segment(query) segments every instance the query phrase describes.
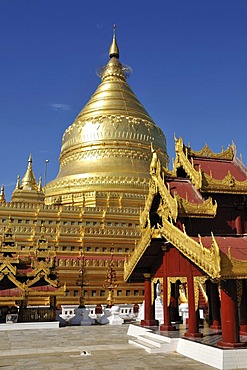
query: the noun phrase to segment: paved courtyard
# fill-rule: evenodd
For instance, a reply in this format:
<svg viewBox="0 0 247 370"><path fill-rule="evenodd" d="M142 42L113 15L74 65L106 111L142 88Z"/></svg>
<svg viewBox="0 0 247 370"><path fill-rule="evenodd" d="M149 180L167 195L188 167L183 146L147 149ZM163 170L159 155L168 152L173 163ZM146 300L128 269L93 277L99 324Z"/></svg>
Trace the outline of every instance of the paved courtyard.
<svg viewBox="0 0 247 370"><path fill-rule="evenodd" d="M168 354L148 354L142 349L128 343L129 338L127 335L128 325L116 326L102 326L67 327L56 329L46 329L18 331L0 331L0 369L13 370L31 370L57 369L61 370L75 369L92 370L97 369L118 370L129 369L127 370L177 369L190 370L194 369L203 370L215 369L197 362L176 353Z"/></svg>

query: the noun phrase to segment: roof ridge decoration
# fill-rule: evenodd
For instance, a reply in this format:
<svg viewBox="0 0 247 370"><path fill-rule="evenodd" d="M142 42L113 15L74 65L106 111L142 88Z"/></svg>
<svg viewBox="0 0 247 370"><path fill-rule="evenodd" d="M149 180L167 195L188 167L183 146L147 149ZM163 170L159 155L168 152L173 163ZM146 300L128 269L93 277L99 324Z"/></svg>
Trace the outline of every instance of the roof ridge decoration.
<svg viewBox="0 0 247 370"><path fill-rule="evenodd" d="M140 225L143 229L147 224L150 224L149 213L154 196L158 191L160 194L163 202L160 206L158 210L159 215L163 218L168 218L172 219L176 222L178 215L183 216L189 215L192 217L215 217L217 210L217 201L213 202L212 198L204 199L202 204L196 204L192 203L187 199L182 198L176 192L173 197L171 193L170 194L169 184L165 184L164 178L164 174L161 170L161 166L156 152L153 150L153 157L150 166L150 172L152 179L149 184L149 191L148 196L146 200L143 212L140 215Z"/></svg>
<svg viewBox="0 0 247 370"><path fill-rule="evenodd" d="M6 203L6 201L4 189L4 185L1 186L0 195L0 203Z"/></svg>
<svg viewBox="0 0 247 370"><path fill-rule="evenodd" d="M235 144L232 143L232 144L228 146L226 150L222 147L222 152L220 153L216 153L211 150L207 144L199 151L192 150L190 146L185 146L184 144L184 147L190 157L205 158L227 160L233 160L235 153Z"/></svg>
<svg viewBox="0 0 247 370"><path fill-rule="evenodd" d="M181 137L178 139L174 136L175 142L175 146L176 156L174 164L173 172L176 173L176 170L180 167L182 167L185 171L189 177L192 183L195 187L197 190L202 188L202 172L200 166L197 172L193 165L193 160L192 163L191 163L188 157L188 148L183 144L183 140Z"/></svg>
<svg viewBox="0 0 247 370"><path fill-rule="evenodd" d="M212 279L219 279L221 275L220 254L220 250L213 233L211 233L212 241L211 247L207 248L203 246L200 236L198 243L187 234L185 229L182 231L167 220L163 219L163 226L159 225L157 230L155 227L146 229L136 248L128 261L125 261L124 268L124 280L127 281L135 267L147 248L150 244L152 237L157 237L164 238L169 242L185 256L190 259L193 263L208 275Z"/></svg>
<svg viewBox="0 0 247 370"><path fill-rule="evenodd" d="M229 247L227 255L223 253L222 252L221 261L221 276L227 279L246 279L247 273L247 261L245 260L240 260L235 258L231 256L231 247Z"/></svg>
<svg viewBox="0 0 247 370"><path fill-rule="evenodd" d="M202 270L209 276L213 279L218 279L220 276L220 253L219 248L213 233L211 233L212 241L211 249L204 247L199 236L199 242L197 242L190 237L186 232L185 228L184 226L183 232L167 220L163 220L163 226L159 228L160 234L164 237L178 249L182 254L188 258L193 262Z"/></svg>
<svg viewBox="0 0 247 370"><path fill-rule="evenodd" d="M247 190L247 180L243 181L239 181L235 179L235 178L231 173L229 170L228 172L224 179L220 179L220 180L213 178L212 174L209 175L203 172L203 176L202 191L210 192L214 193L215 192L230 194L246 194Z"/></svg>
<svg viewBox="0 0 247 370"><path fill-rule="evenodd" d="M136 265L144 253L146 249L150 244L154 233L155 233L155 227L149 228L151 227L147 227L143 233L142 236L133 252L130 257L129 259L124 261L124 280L127 281L134 269Z"/></svg>
<svg viewBox="0 0 247 370"><path fill-rule="evenodd" d="M151 178L149 185L149 190L145 203L143 211L140 210L140 228L143 229L148 225L150 226L150 223L149 212L151 208L152 202L155 195L156 193L157 195L157 187L154 180L152 179Z"/></svg>
<svg viewBox="0 0 247 370"><path fill-rule="evenodd" d="M15 240L15 234L13 234L12 225L12 221L11 216L9 216L8 223L8 225L4 228L2 236L2 239L0 243L0 252L9 253L11 254L16 252L17 248L17 244Z"/></svg>
<svg viewBox="0 0 247 370"><path fill-rule="evenodd" d="M173 220L176 221L178 213L178 208L177 199L171 195L169 187L169 185L164 183L164 176L163 168L161 171L161 164L156 151L152 149L152 145L151 147L152 153L153 153L151 162L150 167L150 173L153 181L156 186L159 190L159 192L163 201L163 207L158 211L160 211L160 215L163 219L163 217L168 217ZM164 205L166 205L166 211L164 211ZM152 184L150 183L149 187ZM162 173L162 178L161 176Z"/></svg>
<svg viewBox="0 0 247 370"><path fill-rule="evenodd" d="M15 265L14 267L12 263L18 264L19 262L19 257L15 258L17 257L12 258L8 256L1 258L0 259L0 279L1 281L4 276L1 275L4 275L13 274L13 277L16 273L16 267Z"/></svg>
<svg viewBox="0 0 247 370"><path fill-rule="evenodd" d="M174 194L177 200L178 206L178 213L180 217L184 217L188 216L193 217L212 218L216 216L217 208L217 202L215 201L210 197L206 199L203 199L203 203L199 204L192 203L187 199L185 199L178 194L176 193Z"/></svg>
<svg viewBox="0 0 247 370"><path fill-rule="evenodd" d="M1 271L0 276L0 281L6 276L13 284L23 292L25 291L25 283L23 283L23 284L18 281L15 276L15 273L12 272L11 269L6 267L6 268Z"/></svg>
<svg viewBox="0 0 247 370"><path fill-rule="evenodd" d="M240 169L242 171L246 174L247 174L247 168L243 162L242 160L242 156L240 153L240 158L237 157L237 152L235 144L231 144L234 145L235 149L235 151L233 161Z"/></svg>

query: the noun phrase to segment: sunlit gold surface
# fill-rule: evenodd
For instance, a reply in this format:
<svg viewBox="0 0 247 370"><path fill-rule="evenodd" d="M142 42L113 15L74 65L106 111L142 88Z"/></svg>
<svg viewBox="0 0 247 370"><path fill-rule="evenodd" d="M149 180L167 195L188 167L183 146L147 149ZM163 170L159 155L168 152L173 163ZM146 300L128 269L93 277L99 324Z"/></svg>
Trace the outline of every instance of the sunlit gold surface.
<svg viewBox="0 0 247 370"><path fill-rule="evenodd" d="M149 180L149 166L151 158L151 143L158 152L163 166L167 168L168 158L166 148L166 141L163 133L155 124L147 112L138 100L127 83L123 67L118 59L119 53L114 33L113 41L110 50L110 59L107 65L102 70L102 81L89 101L78 115L74 122L65 132L63 136L60 160L60 169L57 178L46 185L46 203L51 204L59 201L63 204L84 204L91 205L86 193L94 191L122 192L130 194L147 193Z"/></svg>
<svg viewBox="0 0 247 370"><path fill-rule="evenodd" d="M20 180L20 176L18 176L16 186L12 194L12 202L20 202L24 201L25 202L29 201L33 203L43 203L44 201L45 195L43 189L42 190L41 177L38 184L37 183L33 172L32 165L32 157L30 154L28 161L28 165L27 170L24 176L23 177L21 183Z"/></svg>

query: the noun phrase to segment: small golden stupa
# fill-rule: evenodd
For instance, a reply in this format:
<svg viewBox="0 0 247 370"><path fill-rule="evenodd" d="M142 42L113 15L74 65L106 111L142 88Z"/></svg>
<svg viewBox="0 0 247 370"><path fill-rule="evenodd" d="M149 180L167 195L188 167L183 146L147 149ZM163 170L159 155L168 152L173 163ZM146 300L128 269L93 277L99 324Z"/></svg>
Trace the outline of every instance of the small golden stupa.
<svg viewBox="0 0 247 370"><path fill-rule="evenodd" d="M80 205L90 207L106 205L111 193L117 193L121 199L121 205L129 207L133 198L142 198L141 202L136 200L134 206L138 207L144 203L144 197L148 189L148 184L150 179L149 170L152 155L150 147L159 152L159 157L163 166L167 168L168 160L165 137L161 130L154 122L137 98L127 83L125 69L119 61L119 50L116 39L116 34L114 26L113 40L109 50L110 61L101 71L102 81L88 102L80 112L71 126L64 132L60 157L60 169L56 178L45 186L46 204Z"/></svg>

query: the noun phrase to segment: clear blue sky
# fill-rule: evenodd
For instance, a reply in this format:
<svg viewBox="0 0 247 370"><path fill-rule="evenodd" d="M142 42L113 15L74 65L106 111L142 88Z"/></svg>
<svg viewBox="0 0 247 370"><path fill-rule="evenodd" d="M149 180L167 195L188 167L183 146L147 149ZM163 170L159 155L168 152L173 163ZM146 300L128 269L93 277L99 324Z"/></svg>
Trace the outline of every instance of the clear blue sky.
<svg viewBox="0 0 247 370"><path fill-rule="evenodd" d="M0 184L4 184L8 201L14 188L17 174L24 175L29 154L33 154L33 166L36 177L43 176L45 159L49 159L47 178L48 182L57 176L62 133L72 122L93 93L100 81L94 72L98 67L107 63L113 23L117 23L117 38L120 51L120 61L132 67L133 73L128 82L136 95L157 124L163 129L167 139L170 159L174 156L174 135L183 137L185 143L190 143L193 149L200 150L206 142L214 151L219 152L234 140L237 146L238 154L243 153L243 161L247 164L246 128L247 118L247 0L127 0L123 1L95 0L0 0L0 85L1 159Z"/></svg>

